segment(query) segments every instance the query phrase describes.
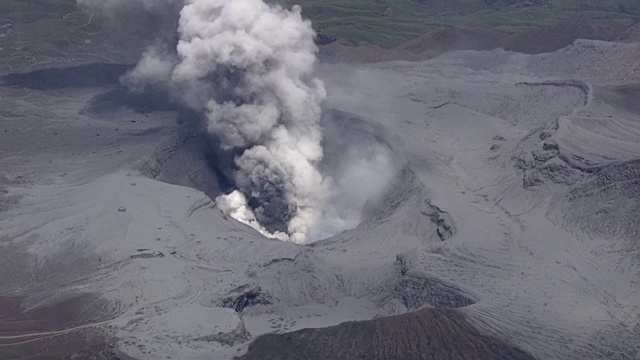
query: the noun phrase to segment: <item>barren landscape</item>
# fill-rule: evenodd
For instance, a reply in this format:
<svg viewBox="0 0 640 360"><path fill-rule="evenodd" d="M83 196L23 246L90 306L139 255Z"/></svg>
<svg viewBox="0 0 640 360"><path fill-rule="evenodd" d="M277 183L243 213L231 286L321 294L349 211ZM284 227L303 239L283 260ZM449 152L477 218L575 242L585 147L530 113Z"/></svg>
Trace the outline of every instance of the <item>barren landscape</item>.
<svg viewBox="0 0 640 360"><path fill-rule="evenodd" d="M140 27L129 33L68 0L41 1L64 8L38 13L21 1L4 21L0 15L0 358L5 359L578 359L640 359L640 41L638 24L628 18L603 21L584 14L523 31L455 26L432 29L397 46L355 42L333 27L319 30L337 37L320 47L312 76L322 81L325 94L317 121L323 152L316 171L334 182L320 221L298 242L291 225L305 208L278 202L254 181L246 207L251 207L262 227L220 206L225 195L242 188L240 153L223 151L226 134L215 132L212 114L225 108L193 106L194 102L176 95L175 88L154 84L141 90L128 82L152 37L174 39L162 31L178 14L161 17L144 7L145 19L132 13L120 20ZM203 74L216 91L244 74L233 73L221 80L218 73ZM283 206L291 212L267 224L274 212L281 215ZM277 231L289 232L285 241L277 239ZM300 139L295 146L308 150Z"/></svg>

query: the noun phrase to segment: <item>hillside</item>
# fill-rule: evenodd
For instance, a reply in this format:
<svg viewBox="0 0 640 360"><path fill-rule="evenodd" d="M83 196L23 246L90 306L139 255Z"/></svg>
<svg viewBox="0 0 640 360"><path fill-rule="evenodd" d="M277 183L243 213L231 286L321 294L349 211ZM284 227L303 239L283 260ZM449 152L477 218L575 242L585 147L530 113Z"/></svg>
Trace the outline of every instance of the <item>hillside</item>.
<svg viewBox="0 0 640 360"><path fill-rule="evenodd" d="M635 0L534 0L527 1L509 0L319 0L271 0L288 7L298 4L302 6L304 15L310 18L318 32L330 39L339 38L356 44L366 42L386 48L395 47L434 29L445 27L487 28L511 32L517 32L539 26L553 24L561 20L573 17L579 13L603 22L618 21L627 23L640 19L640 3ZM0 30L4 19L17 23L30 23L44 19L57 19L74 11L76 6L74 0L8 0L0 2Z"/></svg>
<svg viewBox="0 0 640 360"><path fill-rule="evenodd" d="M549 25L580 13L599 20L608 21L612 20L627 21L640 18L640 4L634 0L566 0L534 1L498 0L415 0L348 0L344 1L330 0L280 0L285 5L301 4L304 12L313 22L318 31L327 35L349 40L355 43L366 42L386 47L394 47L435 28L452 26L463 27L477 27L499 29L513 32L543 25Z"/></svg>

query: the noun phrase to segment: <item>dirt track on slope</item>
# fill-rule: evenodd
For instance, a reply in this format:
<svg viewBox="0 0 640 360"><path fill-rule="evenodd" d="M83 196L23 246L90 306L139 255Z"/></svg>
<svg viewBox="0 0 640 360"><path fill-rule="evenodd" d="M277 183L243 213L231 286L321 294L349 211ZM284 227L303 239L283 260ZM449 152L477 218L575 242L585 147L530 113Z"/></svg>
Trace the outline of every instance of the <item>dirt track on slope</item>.
<svg viewBox="0 0 640 360"><path fill-rule="evenodd" d="M22 306L23 299L16 297L0 297L0 359L115 359L116 355L108 344L107 338L103 332L90 326L83 321L88 317L83 313L91 303L91 298L84 296L79 296L54 305L26 311Z"/></svg>

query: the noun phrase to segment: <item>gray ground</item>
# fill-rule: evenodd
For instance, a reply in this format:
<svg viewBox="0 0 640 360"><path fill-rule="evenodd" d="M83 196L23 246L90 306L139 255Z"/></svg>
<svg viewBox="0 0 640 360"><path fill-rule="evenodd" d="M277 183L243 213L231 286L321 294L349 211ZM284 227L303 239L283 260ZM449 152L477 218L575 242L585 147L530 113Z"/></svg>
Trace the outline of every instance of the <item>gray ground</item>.
<svg viewBox="0 0 640 360"><path fill-rule="evenodd" d="M358 125L346 127L341 136L384 144L396 154L399 170L388 192L368 206L365 220L357 228L305 247L264 238L250 228L221 216L209 199L226 187L208 153L208 145L195 116L159 93L144 96L127 93L116 81L136 56L135 50L120 50L101 34L83 31L87 19L73 14L59 30L74 32L63 52L32 41L53 20L15 29L1 39L0 145L0 295L6 304L20 301L27 320L71 298L83 302L76 310L36 328L22 327L4 315L0 321L0 357L47 357L45 344L99 333L102 341L86 342L104 357L199 359L260 358L401 358L632 359L640 359L640 260L638 242L640 204L640 45L582 40L550 54L524 55L501 50L452 52L424 62L321 65L319 71L329 90L327 128L351 116ZM31 44L32 49L23 52L20 41Z"/></svg>

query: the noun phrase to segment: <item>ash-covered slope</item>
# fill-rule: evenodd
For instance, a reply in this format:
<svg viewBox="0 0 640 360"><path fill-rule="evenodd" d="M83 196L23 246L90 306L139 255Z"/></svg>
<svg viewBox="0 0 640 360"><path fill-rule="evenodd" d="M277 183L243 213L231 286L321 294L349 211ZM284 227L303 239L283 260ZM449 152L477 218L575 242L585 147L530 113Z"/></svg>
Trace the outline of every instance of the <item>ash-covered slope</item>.
<svg viewBox="0 0 640 360"><path fill-rule="evenodd" d="M411 190L412 186L396 187L390 194L411 192L406 209L392 201L384 203L397 211L383 220L373 221L380 226L369 232L366 220L357 230L340 235L334 240L350 252L363 253L377 259L387 245L403 255L413 272L434 274L478 299L467 311L483 329L506 336L539 358L600 358L637 356L638 323L637 246L634 235L638 230L636 217L639 200L634 189L637 175L633 167L639 156L637 130L638 118L629 105L634 92L615 93L608 89L626 89L638 79L631 60L638 56L638 44L622 45L593 41L582 41L555 53L528 57L502 51L452 53L425 63L391 63L359 67L337 66L325 67L331 104L393 129L394 136L390 142L405 155L423 190ZM568 77L564 67L573 62L580 71ZM416 219L430 207L441 220L433 222L434 215ZM437 238L446 229L451 229L451 237ZM431 227L430 231L416 231L420 226ZM363 90L349 92L349 86ZM571 339L573 346L566 346L566 339ZM605 68L620 70L604 72Z"/></svg>
<svg viewBox="0 0 640 360"><path fill-rule="evenodd" d="M511 359L534 360L532 356L497 339L483 335L465 320L464 316L453 310L429 310L425 309L418 312L358 322L349 322L324 329L306 329L293 332L285 336L269 334L259 338L250 346L249 354L236 358L241 360L256 359L282 359L284 354L287 359L353 359L357 358L376 359L461 359Z"/></svg>

